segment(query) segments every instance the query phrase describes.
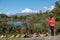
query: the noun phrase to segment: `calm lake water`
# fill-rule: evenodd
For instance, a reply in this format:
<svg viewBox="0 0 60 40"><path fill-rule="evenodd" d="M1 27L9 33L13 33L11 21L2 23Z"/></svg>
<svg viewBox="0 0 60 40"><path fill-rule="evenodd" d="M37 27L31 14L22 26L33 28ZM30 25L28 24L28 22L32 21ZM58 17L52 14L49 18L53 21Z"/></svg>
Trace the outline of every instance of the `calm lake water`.
<svg viewBox="0 0 60 40"><path fill-rule="evenodd" d="M18 25L22 25L24 23L20 21L8 21L7 24L10 24L18 26Z"/></svg>
<svg viewBox="0 0 60 40"><path fill-rule="evenodd" d="M15 25L18 26L23 24L25 22L17 21L8 21L7 24ZM39 25L42 23L27 23L28 26Z"/></svg>

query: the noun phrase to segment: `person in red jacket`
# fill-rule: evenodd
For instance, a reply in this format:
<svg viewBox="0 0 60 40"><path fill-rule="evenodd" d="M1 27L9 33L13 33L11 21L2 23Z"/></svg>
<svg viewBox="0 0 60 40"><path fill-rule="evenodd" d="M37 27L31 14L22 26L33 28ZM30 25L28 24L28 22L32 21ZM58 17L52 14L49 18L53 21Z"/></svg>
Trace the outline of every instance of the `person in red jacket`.
<svg viewBox="0 0 60 40"><path fill-rule="evenodd" d="M53 15L50 15L50 19L48 21L50 25L51 33L52 36L54 36L54 29L55 23L55 19Z"/></svg>

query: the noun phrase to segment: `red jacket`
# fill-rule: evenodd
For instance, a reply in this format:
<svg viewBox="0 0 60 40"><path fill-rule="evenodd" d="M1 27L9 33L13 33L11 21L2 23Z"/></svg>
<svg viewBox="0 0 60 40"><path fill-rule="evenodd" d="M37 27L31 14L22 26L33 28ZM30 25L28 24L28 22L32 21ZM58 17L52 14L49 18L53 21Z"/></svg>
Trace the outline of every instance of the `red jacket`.
<svg viewBox="0 0 60 40"><path fill-rule="evenodd" d="M55 25L55 20L54 15L52 18L48 20L50 24L50 26L54 27Z"/></svg>

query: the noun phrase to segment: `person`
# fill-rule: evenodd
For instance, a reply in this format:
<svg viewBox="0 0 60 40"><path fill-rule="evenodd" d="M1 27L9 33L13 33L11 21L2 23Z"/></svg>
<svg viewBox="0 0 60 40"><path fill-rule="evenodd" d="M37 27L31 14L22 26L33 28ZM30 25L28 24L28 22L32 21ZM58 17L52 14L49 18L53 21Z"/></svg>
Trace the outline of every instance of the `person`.
<svg viewBox="0 0 60 40"><path fill-rule="evenodd" d="M54 29L55 23L55 19L53 15L50 15L50 19L48 19L49 25L50 25L51 35L54 36Z"/></svg>

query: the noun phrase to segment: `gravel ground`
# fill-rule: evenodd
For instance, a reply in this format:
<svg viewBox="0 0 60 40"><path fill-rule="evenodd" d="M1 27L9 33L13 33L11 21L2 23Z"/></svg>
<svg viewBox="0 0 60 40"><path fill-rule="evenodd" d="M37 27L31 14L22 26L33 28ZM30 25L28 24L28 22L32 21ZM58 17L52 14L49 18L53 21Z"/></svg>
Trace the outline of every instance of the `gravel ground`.
<svg viewBox="0 0 60 40"><path fill-rule="evenodd" d="M25 38L0 38L0 40L60 40L60 36L50 36L48 37L37 37Z"/></svg>
<svg viewBox="0 0 60 40"><path fill-rule="evenodd" d="M27 38L23 38L20 40L60 40L60 36L50 36L48 37L39 37Z"/></svg>

